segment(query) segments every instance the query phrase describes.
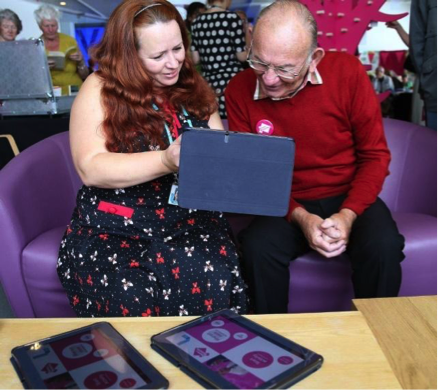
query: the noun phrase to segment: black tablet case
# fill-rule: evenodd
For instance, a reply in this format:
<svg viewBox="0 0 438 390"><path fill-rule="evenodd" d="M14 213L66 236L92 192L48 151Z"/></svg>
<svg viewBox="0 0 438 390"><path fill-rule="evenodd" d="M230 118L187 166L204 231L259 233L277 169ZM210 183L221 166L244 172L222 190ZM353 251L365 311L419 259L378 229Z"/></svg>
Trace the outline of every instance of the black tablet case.
<svg viewBox="0 0 438 390"><path fill-rule="evenodd" d="M206 389L217 388L221 388L214 385L202 377L200 373L196 372L190 365L186 367L173 357L168 352L158 345L154 338L160 335L160 334L152 336L151 341L151 348L160 355L182 371L183 372ZM321 367L323 363L323 357L299 345L288 339L287 341L293 343L300 348L307 351L307 354L315 355L320 358L309 370L303 370L293 378L287 380L280 384L277 384L275 388L282 389L286 389L306 378ZM196 322L203 318L224 312L229 312L229 309L224 309L217 312L191 321L176 327L176 328L180 328L185 325ZM274 333L277 337L284 338L284 337L266 328L265 329L270 333ZM254 323L252 320L246 319L247 322ZM165 333L175 328L164 331ZM261 325L256 325L262 328L265 328ZM238 317L240 315L232 313Z"/></svg>
<svg viewBox="0 0 438 390"><path fill-rule="evenodd" d="M190 129L182 135L180 162L178 203L181 207L194 209L281 217L287 214L290 199L295 150L295 143L291 138L260 135L227 131L200 129Z"/></svg>
<svg viewBox="0 0 438 390"><path fill-rule="evenodd" d="M122 335L108 322L102 321L59 334L18 346L12 349L10 361L18 376L22 384L25 389L46 388L42 378L36 372L37 367L30 362L28 357L24 361L20 358L20 354L25 354L31 344L41 344L42 347L58 341L71 337L77 334L102 325L106 327L110 327L110 331L117 335L119 338L113 342L120 351L120 355L125 357L134 364L133 370L140 369L145 375L149 377L150 381L146 386L154 386L149 388L166 389L170 386L168 380ZM111 339L108 332L103 331L103 334ZM124 348L129 348L129 352L124 351ZM122 343L123 347L119 347Z"/></svg>

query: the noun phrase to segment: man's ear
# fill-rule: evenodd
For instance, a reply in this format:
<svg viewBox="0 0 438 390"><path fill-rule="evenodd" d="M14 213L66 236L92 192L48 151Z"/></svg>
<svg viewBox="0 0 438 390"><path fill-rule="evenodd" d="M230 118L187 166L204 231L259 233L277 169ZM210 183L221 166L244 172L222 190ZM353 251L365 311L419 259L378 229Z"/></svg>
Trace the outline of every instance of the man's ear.
<svg viewBox="0 0 438 390"><path fill-rule="evenodd" d="M324 49L318 46L312 55L312 60L310 65L309 68L310 71L313 72L316 70L317 66L322 59L324 57L325 53Z"/></svg>

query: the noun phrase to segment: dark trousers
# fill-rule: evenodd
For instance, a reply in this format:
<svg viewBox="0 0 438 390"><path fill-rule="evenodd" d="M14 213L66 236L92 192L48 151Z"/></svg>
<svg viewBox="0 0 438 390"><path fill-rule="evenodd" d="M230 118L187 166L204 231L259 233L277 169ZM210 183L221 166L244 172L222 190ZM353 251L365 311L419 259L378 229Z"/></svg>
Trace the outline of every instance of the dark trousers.
<svg viewBox="0 0 438 390"><path fill-rule="evenodd" d="M426 111L426 126L436 131L437 129L437 114L436 112Z"/></svg>
<svg viewBox="0 0 438 390"><path fill-rule="evenodd" d="M285 218L269 217L256 217L249 227L242 231L239 238L243 255L245 277L249 287L249 292L256 314L287 313L289 291L289 262L311 250L301 229L294 223L288 223ZM404 237L400 234L387 206L378 198L353 224L347 249L352 269L352 280L356 298L391 297L397 296L400 288L402 275L400 262L404 259ZM315 201L299 201L307 211L325 219L337 212L346 196L339 196Z"/></svg>

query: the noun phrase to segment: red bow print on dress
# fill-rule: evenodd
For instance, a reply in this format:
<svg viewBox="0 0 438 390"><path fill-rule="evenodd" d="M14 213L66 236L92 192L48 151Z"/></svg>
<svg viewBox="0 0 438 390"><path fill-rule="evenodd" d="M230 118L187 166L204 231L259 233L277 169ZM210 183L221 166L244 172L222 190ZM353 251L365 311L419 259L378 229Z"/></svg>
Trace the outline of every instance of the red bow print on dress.
<svg viewBox="0 0 438 390"><path fill-rule="evenodd" d="M205 300L204 305L207 306L207 311L212 311L213 299L208 299L210 300Z"/></svg>
<svg viewBox="0 0 438 390"><path fill-rule="evenodd" d="M193 286L191 290L192 290L192 294L199 293L201 292L200 287L199 289L198 284L199 283L195 282L191 284L193 285L191 286Z"/></svg>
<svg viewBox="0 0 438 390"><path fill-rule="evenodd" d="M161 219L165 219L165 209L163 208L161 209L159 209L155 210L155 212L159 217Z"/></svg>

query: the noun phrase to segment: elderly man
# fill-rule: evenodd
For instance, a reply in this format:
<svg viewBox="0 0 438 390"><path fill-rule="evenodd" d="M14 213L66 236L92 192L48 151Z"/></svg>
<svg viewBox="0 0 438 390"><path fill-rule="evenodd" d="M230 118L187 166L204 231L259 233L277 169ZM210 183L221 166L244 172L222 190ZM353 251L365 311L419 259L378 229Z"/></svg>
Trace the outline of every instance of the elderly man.
<svg viewBox="0 0 438 390"><path fill-rule="evenodd" d="M287 311L289 283L288 263L312 248L329 259L347 251L351 262L355 295L359 298L396 296L400 288L404 241L386 205L378 197L388 170L390 155L384 135L378 100L361 63L353 56L343 53L327 53L317 46L317 32L315 20L304 5L292 0L278 0L262 11L255 27L252 46L248 58L251 68L235 76L226 89L226 101L230 128L237 131L293 137L296 142L296 158L289 212L286 218L258 217L240 236L246 274L256 313L282 313Z"/></svg>
<svg viewBox="0 0 438 390"><path fill-rule="evenodd" d="M388 91L388 90L392 92L395 90L393 81L391 77L385 74L385 69L381 66L380 66L376 68L375 75L376 75L372 82L374 90L378 93L382 93Z"/></svg>

